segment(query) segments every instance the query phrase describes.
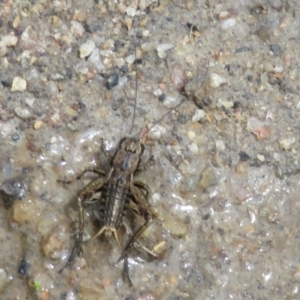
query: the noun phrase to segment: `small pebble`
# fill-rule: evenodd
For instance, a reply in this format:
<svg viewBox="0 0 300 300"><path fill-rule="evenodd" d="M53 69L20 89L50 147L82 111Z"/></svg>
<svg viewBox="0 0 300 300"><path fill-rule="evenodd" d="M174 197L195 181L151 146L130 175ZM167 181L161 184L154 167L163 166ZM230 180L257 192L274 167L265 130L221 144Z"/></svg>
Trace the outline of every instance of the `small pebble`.
<svg viewBox="0 0 300 300"><path fill-rule="evenodd" d="M223 140L217 140L215 141L215 145L217 149L217 150L221 151L225 151L225 145Z"/></svg>
<svg viewBox="0 0 300 300"><path fill-rule="evenodd" d="M113 73L109 78L107 82L107 87L109 90L113 88L114 87L119 84L119 75L117 73Z"/></svg>
<svg viewBox="0 0 300 300"><path fill-rule="evenodd" d="M34 129L36 129L36 130L41 128L43 124L43 121L39 120L37 120L34 124Z"/></svg>
<svg viewBox="0 0 300 300"><path fill-rule="evenodd" d="M28 106L32 108L35 101L35 99L33 98L28 98L28 96L25 100L25 102Z"/></svg>
<svg viewBox="0 0 300 300"><path fill-rule="evenodd" d="M74 37L82 37L84 35L85 31L84 27L80 24L82 23L73 20L72 22L71 20L71 26L70 30Z"/></svg>
<svg viewBox="0 0 300 300"><path fill-rule="evenodd" d="M133 64L135 60L135 54L130 54L132 55L128 55L128 56L124 58L124 61L129 64Z"/></svg>
<svg viewBox="0 0 300 300"><path fill-rule="evenodd" d="M1 268L0 269L0 293L2 293L2 292L9 281L9 277L5 270Z"/></svg>
<svg viewBox="0 0 300 300"><path fill-rule="evenodd" d="M175 47L174 46L173 44L161 44L157 46L157 52L164 52L169 50Z"/></svg>
<svg viewBox="0 0 300 300"><path fill-rule="evenodd" d="M131 17L134 17L136 14L136 8L132 7L129 6L126 11L127 15Z"/></svg>
<svg viewBox="0 0 300 300"><path fill-rule="evenodd" d="M80 54L80 58L84 58L90 55L94 49L95 47L95 43L91 40L87 40L85 43L80 46L79 50Z"/></svg>
<svg viewBox="0 0 300 300"><path fill-rule="evenodd" d="M223 106L225 108L232 108L234 106L234 102L233 101L229 101L221 99L218 99L217 104L219 107Z"/></svg>
<svg viewBox="0 0 300 300"><path fill-rule="evenodd" d="M18 37L13 34L10 34L2 36L2 40L3 44L7 47L15 46L18 42Z"/></svg>
<svg viewBox="0 0 300 300"><path fill-rule="evenodd" d="M170 109L174 107L179 104L179 100L180 101L177 97L171 96L170 95L168 96L164 99L163 104L165 107Z"/></svg>
<svg viewBox="0 0 300 300"><path fill-rule="evenodd" d="M162 51L159 51L157 54L159 58L163 59L167 57L167 56L166 52Z"/></svg>
<svg viewBox="0 0 300 300"><path fill-rule="evenodd" d="M14 141L18 141L20 138L19 134L16 133L12 135L12 140Z"/></svg>
<svg viewBox="0 0 300 300"><path fill-rule="evenodd" d="M264 155L260 154L257 154L257 159L262 162L266 161L265 160L265 159Z"/></svg>
<svg viewBox="0 0 300 300"><path fill-rule="evenodd" d="M224 20L221 25L222 29L225 30L236 25L236 23L237 23L235 19L231 18L227 18L229 19Z"/></svg>
<svg viewBox="0 0 300 300"><path fill-rule="evenodd" d="M20 22L20 17L18 14L14 19L12 24L13 26L13 28L17 28L19 26Z"/></svg>
<svg viewBox="0 0 300 300"><path fill-rule="evenodd" d="M88 58L88 61L91 62L98 72L104 70L105 68L103 63L100 57L100 52L98 48L95 48L92 52Z"/></svg>
<svg viewBox="0 0 300 300"><path fill-rule="evenodd" d="M16 107L14 110L15 114L20 118L24 119L28 119L32 117L32 115L30 111L28 109L20 107Z"/></svg>
<svg viewBox="0 0 300 300"><path fill-rule="evenodd" d="M12 88L11 86L11 91L25 91L27 87L27 81L22 78L17 76L13 79Z"/></svg>
<svg viewBox="0 0 300 300"><path fill-rule="evenodd" d="M150 35L150 31L148 30L144 30L142 33L142 34L144 37L148 37Z"/></svg>
<svg viewBox="0 0 300 300"><path fill-rule="evenodd" d="M222 77L216 73L212 73L210 76L210 87L214 88L218 88L219 87L223 84L226 83L226 79Z"/></svg>
<svg viewBox="0 0 300 300"><path fill-rule="evenodd" d="M165 134L167 130L166 129L166 128L161 125L157 124L151 128L152 124L149 124L148 127L149 133L148 131L148 136L149 140L158 140L162 137L161 136Z"/></svg>
<svg viewBox="0 0 300 300"><path fill-rule="evenodd" d="M199 149L196 143L191 143L193 144L188 145L188 149L191 153L195 155L198 154L199 150Z"/></svg>
<svg viewBox="0 0 300 300"><path fill-rule="evenodd" d="M194 131L188 131L188 133L187 133L189 138L192 140L195 138L196 134Z"/></svg>
<svg viewBox="0 0 300 300"><path fill-rule="evenodd" d="M193 123L200 121L201 119L205 119L206 115L205 111L201 109L196 109L196 110L192 118L192 122L195 122Z"/></svg>
<svg viewBox="0 0 300 300"><path fill-rule="evenodd" d="M227 19L230 15L231 14L227 11L221 11L218 16L219 20L223 20Z"/></svg>
<svg viewBox="0 0 300 300"><path fill-rule="evenodd" d="M287 136L289 137L284 137L279 139L279 144L282 149L287 150L291 149L293 145L294 145L296 141L296 137L294 136Z"/></svg>

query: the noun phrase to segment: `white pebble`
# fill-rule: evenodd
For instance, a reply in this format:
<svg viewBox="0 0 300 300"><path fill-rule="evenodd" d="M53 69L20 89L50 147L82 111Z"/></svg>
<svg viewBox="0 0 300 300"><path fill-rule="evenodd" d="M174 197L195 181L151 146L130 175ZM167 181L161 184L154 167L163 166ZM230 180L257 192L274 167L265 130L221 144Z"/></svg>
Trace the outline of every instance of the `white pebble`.
<svg viewBox="0 0 300 300"><path fill-rule="evenodd" d="M162 51L159 51L157 54L159 58L163 59L167 57L167 56L166 52Z"/></svg>
<svg viewBox="0 0 300 300"><path fill-rule="evenodd" d="M87 40L85 43L80 46L79 50L80 54L80 58L84 58L90 55L94 49L95 47L95 43L91 40Z"/></svg>
<svg viewBox="0 0 300 300"><path fill-rule="evenodd" d="M148 134L148 138L151 140L159 140L163 134L165 134L167 130L166 129L166 128L162 126L157 124L151 128L152 124L150 124L147 126L149 131Z"/></svg>
<svg viewBox="0 0 300 300"><path fill-rule="evenodd" d="M192 144L188 145L188 150L193 154L198 154L199 150L197 144L195 143L190 143Z"/></svg>
<svg viewBox="0 0 300 300"><path fill-rule="evenodd" d="M188 134L188 137L192 140L195 138L196 134L194 131L188 131L187 136Z"/></svg>
<svg viewBox="0 0 300 300"><path fill-rule="evenodd" d="M262 162L266 161L265 160L265 159L264 155L260 154L257 154L257 159Z"/></svg>
<svg viewBox="0 0 300 300"><path fill-rule="evenodd" d="M273 154L273 159L276 161L280 161L281 159L280 154L276 152L274 153Z"/></svg>
<svg viewBox="0 0 300 300"><path fill-rule="evenodd" d="M32 116L31 112L27 109L17 106L14 110L15 114L19 117L23 119L28 119L32 117Z"/></svg>
<svg viewBox="0 0 300 300"><path fill-rule="evenodd" d="M35 101L35 99L33 98L28 98L28 96L25 100L25 102L28 106L32 108Z"/></svg>
<svg viewBox="0 0 300 300"><path fill-rule="evenodd" d="M215 145L217 149L217 150L222 151L226 150L225 149L225 145L223 140L217 140L215 141Z"/></svg>
<svg viewBox="0 0 300 300"><path fill-rule="evenodd" d="M169 50L175 47L174 46L173 44L161 44L157 46L157 51L160 52L164 52Z"/></svg>
<svg viewBox="0 0 300 300"><path fill-rule="evenodd" d="M142 34L144 37L148 37L150 35L150 31L148 30L144 30L142 33Z"/></svg>
<svg viewBox="0 0 300 300"><path fill-rule="evenodd" d="M158 88L159 89L154 90L153 92L154 96L158 97L162 95L162 90Z"/></svg>
<svg viewBox="0 0 300 300"><path fill-rule="evenodd" d="M128 7L126 11L127 15L131 17L134 17L136 14L136 9L133 7Z"/></svg>
<svg viewBox="0 0 300 300"><path fill-rule="evenodd" d="M296 141L296 137L294 136L290 136L288 137L284 137L280 139L279 140L279 144L282 149L287 150L291 149L293 145Z"/></svg>
<svg viewBox="0 0 300 300"><path fill-rule="evenodd" d="M236 25L236 23L237 23L235 19L231 18L229 18L223 21L221 26L223 30L225 30Z"/></svg>
<svg viewBox="0 0 300 300"><path fill-rule="evenodd" d="M133 64L135 60L135 54L132 54L128 55L128 56L124 58L125 62L129 64Z"/></svg>
<svg viewBox="0 0 300 300"><path fill-rule="evenodd" d="M70 29L73 36L76 37L82 37L84 35L85 31L84 27L79 22L75 21L71 21L71 29Z"/></svg>
<svg viewBox="0 0 300 300"><path fill-rule="evenodd" d="M12 88L11 86L11 91L25 91L27 87L27 82L22 78L17 76L13 79Z"/></svg>
<svg viewBox="0 0 300 300"><path fill-rule="evenodd" d="M222 77L216 73L212 73L210 76L210 87L215 88L217 88L223 84L226 83L226 79Z"/></svg>
<svg viewBox="0 0 300 300"><path fill-rule="evenodd" d="M218 107L221 107L222 106L226 108L232 108L234 106L234 102L233 101L229 101L221 99L218 99L217 104Z"/></svg>
<svg viewBox="0 0 300 300"><path fill-rule="evenodd" d="M166 108L170 108L170 109L174 107L180 103L180 100L176 97L172 96L168 95L170 96L167 96L163 102L163 104Z"/></svg>
<svg viewBox="0 0 300 300"><path fill-rule="evenodd" d="M14 46L16 45L18 41L18 37L12 34L10 34L3 36L2 39L3 44L7 47Z"/></svg>
<svg viewBox="0 0 300 300"><path fill-rule="evenodd" d="M88 61L92 63L97 70L98 71L103 71L101 70L105 69L104 65L101 60L100 55L99 49L97 48L95 48L90 55L88 59Z"/></svg>
<svg viewBox="0 0 300 300"><path fill-rule="evenodd" d="M0 292L1 294L7 284L9 280L9 279L8 275L4 269L0 268Z"/></svg>
<svg viewBox="0 0 300 300"><path fill-rule="evenodd" d="M192 118L192 122L195 122L193 123L200 121L200 120L205 118L206 116L206 114L204 110L200 109L196 109L196 110Z"/></svg>

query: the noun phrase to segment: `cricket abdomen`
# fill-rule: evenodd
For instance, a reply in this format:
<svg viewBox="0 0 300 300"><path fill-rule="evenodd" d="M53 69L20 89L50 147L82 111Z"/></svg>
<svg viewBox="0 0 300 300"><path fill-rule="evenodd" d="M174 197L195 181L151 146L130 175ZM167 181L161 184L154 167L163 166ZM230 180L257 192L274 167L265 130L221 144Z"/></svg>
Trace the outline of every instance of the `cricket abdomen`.
<svg viewBox="0 0 300 300"><path fill-rule="evenodd" d="M102 194L101 199L99 204L99 208L97 208L97 217L99 220L102 227L108 227L112 228L117 229L121 226L123 221L123 217L127 211L128 204L130 199L131 195L129 184L125 184L120 180L115 181L110 181L105 184L102 189Z"/></svg>

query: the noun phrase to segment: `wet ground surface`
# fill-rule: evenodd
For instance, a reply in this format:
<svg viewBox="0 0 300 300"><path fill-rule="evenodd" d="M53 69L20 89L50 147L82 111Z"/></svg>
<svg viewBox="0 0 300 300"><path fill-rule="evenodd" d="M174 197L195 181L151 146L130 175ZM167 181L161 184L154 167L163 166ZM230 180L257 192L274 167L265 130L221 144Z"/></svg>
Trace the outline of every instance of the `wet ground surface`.
<svg viewBox="0 0 300 300"><path fill-rule="evenodd" d="M0 285L1 299L213 299L299 299L300 264L299 259L299 140L299 7L297 1L225 1L155 1L138 1L53 1L5 1L1 3L0 46L0 119L1 155L0 266ZM117 263L122 251L113 238L100 237L83 243L83 255L61 272L57 273L66 263L73 245L72 233L78 219L76 200L78 193L93 177L87 174L80 180L74 180L86 168L99 168L107 172L110 166L104 155L105 150L114 155L121 138L129 134L142 135L167 112L167 116L148 133L142 162L146 162L153 154L155 163L135 177L150 188L149 203L156 219L140 239L142 244L161 253L154 259L137 246L130 251L129 263L132 288L122 279L122 262ZM87 238L93 236L99 228L92 210L85 210L85 232ZM133 114L136 77L138 86L135 125L130 133ZM120 235L123 246L131 235L121 229ZM130 221L137 227L144 220L134 219ZM184 100L179 109L169 110ZM136 76L134 61L136 55L138 60Z"/></svg>

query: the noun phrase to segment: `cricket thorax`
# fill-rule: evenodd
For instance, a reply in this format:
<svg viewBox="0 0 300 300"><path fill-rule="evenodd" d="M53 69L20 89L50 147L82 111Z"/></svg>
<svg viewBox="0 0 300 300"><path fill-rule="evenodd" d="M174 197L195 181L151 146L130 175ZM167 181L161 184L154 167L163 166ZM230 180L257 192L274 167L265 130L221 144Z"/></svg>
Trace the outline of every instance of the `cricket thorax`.
<svg viewBox="0 0 300 300"><path fill-rule="evenodd" d="M144 148L144 146L142 145L140 140L133 138L124 138L120 143L119 149L117 152L113 161L113 166L116 172L117 173L121 174L126 177L131 175L137 170L140 160L140 158L143 152Z"/></svg>

